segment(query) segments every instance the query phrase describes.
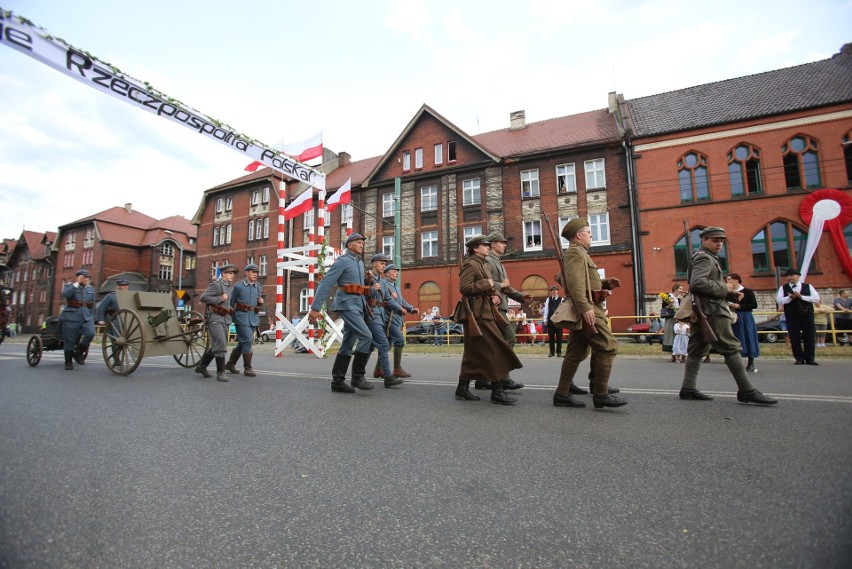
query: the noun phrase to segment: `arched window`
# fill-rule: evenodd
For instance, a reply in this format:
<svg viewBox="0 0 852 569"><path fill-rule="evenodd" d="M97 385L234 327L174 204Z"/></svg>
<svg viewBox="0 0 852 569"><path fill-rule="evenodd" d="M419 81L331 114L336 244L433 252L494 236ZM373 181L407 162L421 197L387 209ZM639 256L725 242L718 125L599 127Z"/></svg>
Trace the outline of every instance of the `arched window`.
<svg viewBox="0 0 852 569"><path fill-rule="evenodd" d="M534 297L549 297L549 289L548 280L538 275L530 275L523 280L521 284L520 290L530 293Z"/></svg>
<svg viewBox="0 0 852 569"><path fill-rule="evenodd" d="M842 141L844 152L845 163L847 176L847 180L848 184L852 185L852 130L844 136Z"/></svg>
<svg viewBox="0 0 852 569"><path fill-rule="evenodd" d="M751 240L753 264L755 272L772 272L776 266L783 269L792 268L800 268L799 263L804 255L807 238L807 233L789 222L778 220L766 225ZM813 258L809 271L814 269L816 257Z"/></svg>
<svg viewBox="0 0 852 569"><path fill-rule="evenodd" d="M426 281L420 287L418 293L419 302L420 306L429 307L436 306L441 307L441 302L442 298L440 286L436 283L432 281Z"/></svg>
<svg viewBox="0 0 852 569"><path fill-rule="evenodd" d="M760 164L760 150L746 143L737 146L727 155L729 176L731 185L731 193L732 197L757 194L763 193L761 169Z"/></svg>
<svg viewBox="0 0 852 569"><path fill-rule="evenodd" d="M821 186L819 167L818 143L810 137L799 135L791 139L782 146L782 151L786 185L787 189L813 188Z"/></svg>
<svg viewBox="0 0 852 569"><path fill-rule="evenodd" d="M694 152L689 152L679 159L677 164L681 202L690 202L700 200L709 200L709 181L707 156Z"/></svg>
<svg viewBox="0 0 852 569"><path fill-rule="evenodd" d="M701 244L700 232L705 228L701 227L695 227L690 232L690 238L692 247L691 251L688 251L687 238L685 234L675 243L674 250L675 272L676 276L683 277L687 276L690 262L693 253L699 249ZM717 256L723 272L727 273L728 269L727 254L727 240Z"/></svg>

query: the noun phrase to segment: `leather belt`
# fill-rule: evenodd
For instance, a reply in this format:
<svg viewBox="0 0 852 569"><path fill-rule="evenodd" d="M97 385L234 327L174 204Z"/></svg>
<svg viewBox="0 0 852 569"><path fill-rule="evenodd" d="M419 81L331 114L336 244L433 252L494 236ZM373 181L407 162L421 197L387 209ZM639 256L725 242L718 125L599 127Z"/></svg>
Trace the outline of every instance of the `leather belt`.
<svg viewBox="0 0 852 569"><path fill-rule="evenodd" d="M233 311L215 304L207 304L208 308L212 311L220 315L229 316L233 314Z"/></svg>
<svg viewBox="0 0 852 569"><path fill-rule="evenodd" d="M608 299L608 291L604 290L593 290L589 292L593 303L601 303ZM571 297L570 293L566 293L566 299Z"/></svg>
<svg viewBox="0 0 852 569"><path fill-rule="evenodd" d="M86 306L84 307L92 308L94 303L90 302L83 302L71 300L67 300L67 305L70 307L81 307Z"/></svg>
<svg viewBox="0 0 852 569"><path fill-rule="evenodd" d="M354 294L367 295L370 293L371 287L357 284L345 284L340 287L348 294Z"/></svg>
<svg viewBox="0 0 852 569"><path fill-rule="evenodd" d="M253 307L249 305L243 303L237 302L235 305L235 311L252 312L256 313L260 311L260 307Z"/></svg>

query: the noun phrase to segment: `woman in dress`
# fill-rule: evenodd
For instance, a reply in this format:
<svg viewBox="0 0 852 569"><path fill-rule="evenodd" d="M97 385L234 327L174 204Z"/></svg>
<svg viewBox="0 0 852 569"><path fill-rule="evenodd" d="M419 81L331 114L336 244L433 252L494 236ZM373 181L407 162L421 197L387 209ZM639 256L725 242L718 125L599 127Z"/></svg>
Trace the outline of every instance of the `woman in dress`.
<svg viewBox="0 0 852 569"><path fill-rule="evenodd" d="M679 321L674 324L673 356L677 359L674 361L686 362L687 351L690 325L685 321Z"/></svg>
<svg viewBox="0 0 852 569"><path fill-rule="evenodd" d="M673 349L674 335L674 326L675 322L674 315L679 308L680 300L684 293L684 288L682 284L674 284L672 290L669 303L664 300L660 315L664 322L662 347L663 352L672 353ZM678 361L673 354L671 362Z"/></svg>
<svg viewBox="0 0 852 569"><path fill-rule="evenodd" d="M743 287L741 275L731 272L725 279L729 282L733 282L736 286L732 292L740 292L742 296L738 303L729 303L730 308L736 311L737 319L732 328L741 345L741 356L747 358L747 371L755 372L754 359L760 355L759 341L752 311L758 307L754 290Z"/></svg>
<svg viewBox="0 0 852 569"><path fill-rule="evenodd" d="M490 250L490 242L482 235L476 235L471 238L466 245L468 256L460 271L460 293L466 298L469 309L464 324L464 346L458 385L454 396L460 400L474 401L481 399L469 391L470 380L490 381L492 386L491 401L496 404L513 405L518 400L507 395L504 390L505 379L511 370L521 368L522 364L509 344L505 341L496 321L498 313L494 302L499 305L500 298L484 261Z"/></svg>

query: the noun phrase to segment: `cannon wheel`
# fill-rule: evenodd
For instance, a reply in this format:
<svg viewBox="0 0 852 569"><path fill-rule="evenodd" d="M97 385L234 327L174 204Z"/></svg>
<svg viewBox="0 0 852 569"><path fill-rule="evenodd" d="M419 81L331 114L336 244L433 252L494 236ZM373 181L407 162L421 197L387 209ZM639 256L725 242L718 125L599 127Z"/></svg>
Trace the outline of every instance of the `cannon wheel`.
<svg viewBox="0 0 852 569"><path fill-rule="evenodd" d="M145 350L145 334L139 317L133 310L121 309L107 322L102 339L102 348L104 361L109 369L115 374L125 376L129 375L139 366Z"/></svg>
<svg viewBox="0 0 852 569"><path fill-rule="evenodd" d="M28 364L32 367L37 366L40 362L43 349L41 337L36 335L31 337L27 345L26 356Z"/></svg>
<svg viewBox="0 0 852 569"><path fill-rule="evenodd" d="M181 323L181 327L184 334L185 349L182 353L172 355L178 364L185 368L191 368L196 366L200 360L207 347L208 339L204 316L198 312L191 312L188 321Z"/></svg>

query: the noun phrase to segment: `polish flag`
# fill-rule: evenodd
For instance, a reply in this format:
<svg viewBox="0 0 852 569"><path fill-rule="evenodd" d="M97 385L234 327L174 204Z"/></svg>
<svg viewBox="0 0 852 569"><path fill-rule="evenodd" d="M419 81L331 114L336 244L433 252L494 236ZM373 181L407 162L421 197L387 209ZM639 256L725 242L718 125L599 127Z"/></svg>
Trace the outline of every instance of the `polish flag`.
<svg viewBox="0 0 852 569"><path fill-rule="evenodd" d="M286 143L282 140L273 145L273 148L299 162L305 162L314 158L321 157L323 152L322 131L319 131L311 137L300 142L292 143ZM244 171L254 172L264 165L259 161L255 161L245 167Z"/></svg>
<svg viewBox="0 0 852 569"><path fill-rule="evenodd" d="M351 177L326 201L326 208L329 213L333 211L339 204L347 204L351 202Z"/></svg>
<svg viewBox="0 0 852 569"><path fill-rule="evenodd" d="M287 220L296 217L297 215L305 213L311 210L313 206L313 188L310 187L292 201L290 205L285 208L284 213L284 219Z"/></svg>

